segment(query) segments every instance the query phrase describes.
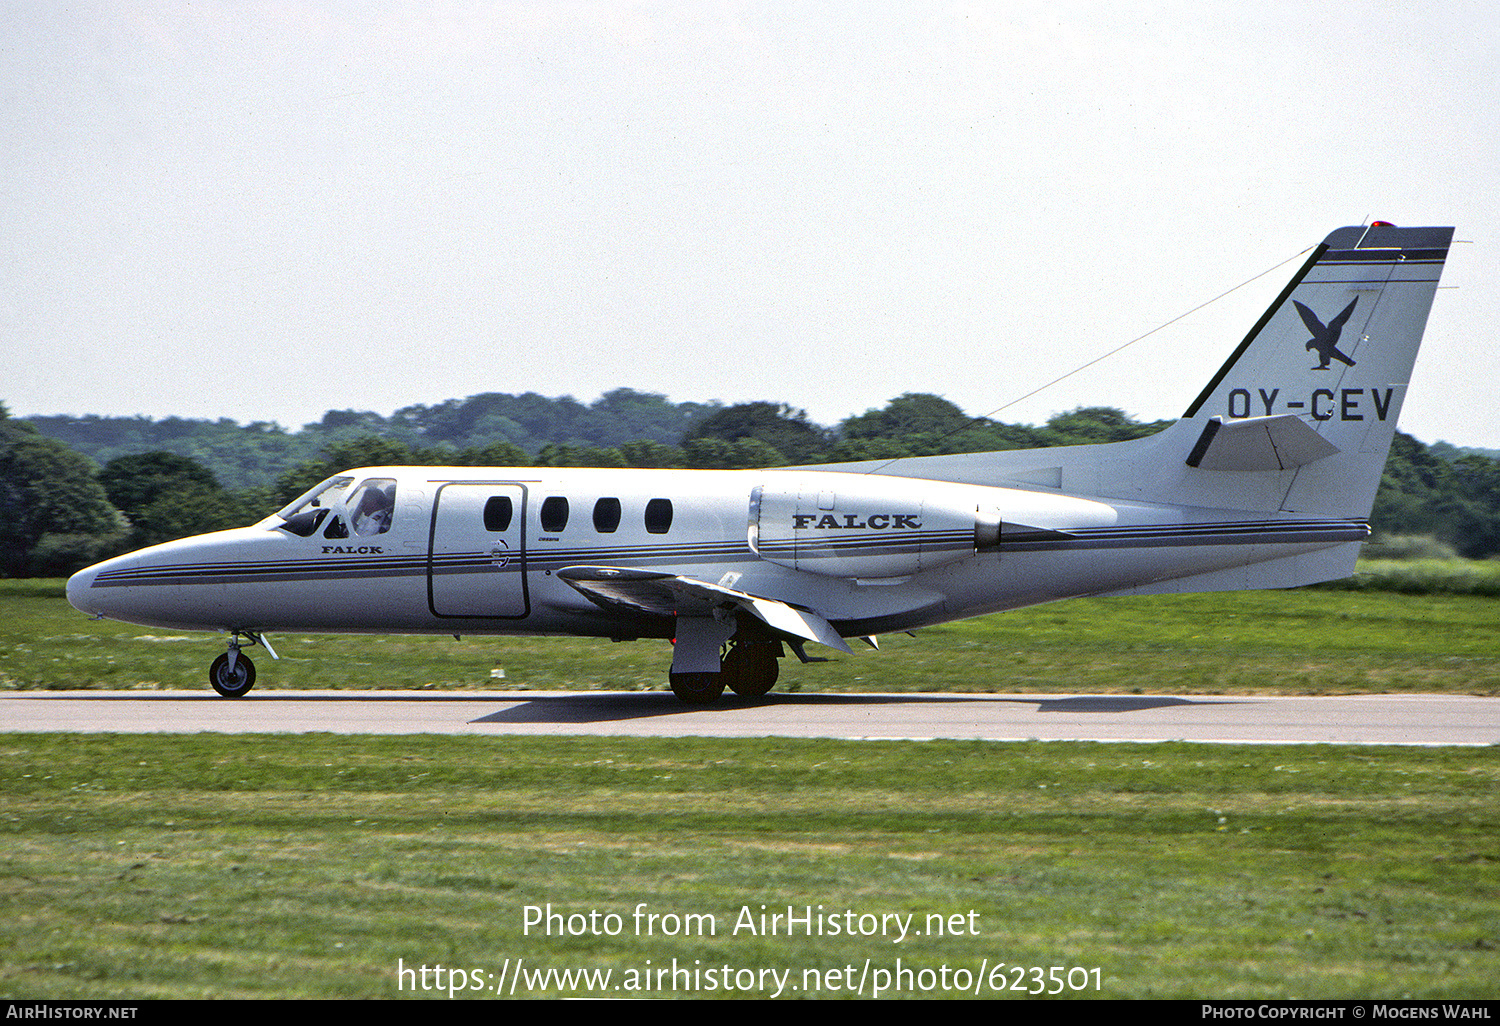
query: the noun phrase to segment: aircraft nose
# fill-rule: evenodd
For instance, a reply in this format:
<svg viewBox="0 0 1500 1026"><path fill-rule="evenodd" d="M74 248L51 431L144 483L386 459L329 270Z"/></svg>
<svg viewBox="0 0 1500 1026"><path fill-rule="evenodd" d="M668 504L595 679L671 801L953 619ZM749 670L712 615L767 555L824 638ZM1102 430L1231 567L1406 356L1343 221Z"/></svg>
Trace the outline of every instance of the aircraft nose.
<svg viewBox="0 0 1500 1026"><path fill-rule="evenodd" d="M92 616L104 615L97 601L97 593L92 587L98 568L97 564L71 575L66 584L66 595L69 602L76 609Z"/></svg>

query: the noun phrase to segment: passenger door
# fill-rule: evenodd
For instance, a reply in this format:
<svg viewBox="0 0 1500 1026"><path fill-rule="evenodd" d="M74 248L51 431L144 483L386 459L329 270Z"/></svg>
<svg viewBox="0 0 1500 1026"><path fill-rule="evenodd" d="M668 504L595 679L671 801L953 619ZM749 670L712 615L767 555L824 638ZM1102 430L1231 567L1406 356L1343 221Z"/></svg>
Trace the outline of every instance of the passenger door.
<svg viewBox="0 0 1500 1026"><path fill-rule="evenodd" d="M527 488L520 483L451 483L440 486L435 494L429 560L429 602L433 615L448 618L525 618L529 611L526 571L525 533Z"/></svg>

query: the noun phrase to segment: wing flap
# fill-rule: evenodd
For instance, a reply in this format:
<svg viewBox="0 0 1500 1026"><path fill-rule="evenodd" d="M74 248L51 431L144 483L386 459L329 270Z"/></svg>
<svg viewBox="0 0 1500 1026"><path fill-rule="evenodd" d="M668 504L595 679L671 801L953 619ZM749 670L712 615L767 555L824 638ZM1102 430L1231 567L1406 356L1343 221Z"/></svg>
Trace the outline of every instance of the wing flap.
<svg viewBox="0 0 1500 1026"><path fill-rule="evenodd" d="M775 630L852 654L852 650L821 615L775 599L759 596L692 578L660 572L611 567L575 566L558 570L555 575L595 603L607 608L621 608L665 616L709 616L717 608L734 607L753 615Z"/></svg>

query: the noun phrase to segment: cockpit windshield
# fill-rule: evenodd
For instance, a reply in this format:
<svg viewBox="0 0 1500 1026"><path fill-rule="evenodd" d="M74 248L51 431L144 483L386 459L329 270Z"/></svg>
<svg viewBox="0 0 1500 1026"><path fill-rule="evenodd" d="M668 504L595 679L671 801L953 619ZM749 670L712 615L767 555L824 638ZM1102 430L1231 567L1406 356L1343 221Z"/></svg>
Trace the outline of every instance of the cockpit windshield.
<svg viewBox="0 0 1500 1026"><path fill-rule="evenodd" d="M281 522L273 525L301 537L310 537L321 530L325 539L343 539L351 536L370 537L384 534L390 530L395 507L396 480L392 478L368 478L351 490L355 478L351 475L342 475L324 481L276 514Z"/></svg>
<svg viewBox="0 0 1500 1026"><path fill-rule="evenodd" d="M321 483L278 512L277 516L285 522L279 527L302 537L310 537L328 515L330 508L338 504L344 493L354 481L354 477L345 475L332 478Z"/></svg>

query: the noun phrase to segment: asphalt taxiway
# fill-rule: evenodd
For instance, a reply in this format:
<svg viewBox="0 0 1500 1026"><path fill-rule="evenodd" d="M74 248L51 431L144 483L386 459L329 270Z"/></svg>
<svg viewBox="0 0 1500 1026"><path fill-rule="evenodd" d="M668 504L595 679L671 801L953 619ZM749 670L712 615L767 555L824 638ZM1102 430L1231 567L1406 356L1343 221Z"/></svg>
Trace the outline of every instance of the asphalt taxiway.
<svg viewBox="0 0 1500 1026"><path fill-rule="evenodd" d="M861 739L928 739L1162 741L1440 745L1500 744L1500 698L1438 695L1318 696L1216 696L775 693L751 702L730 696L711 707L686 707L668 692L438 692L261 690L239 700L224 700L208 690L23 692L0 693L0 731L163 733L287 733L777 737L815 737Z"/></svg>

